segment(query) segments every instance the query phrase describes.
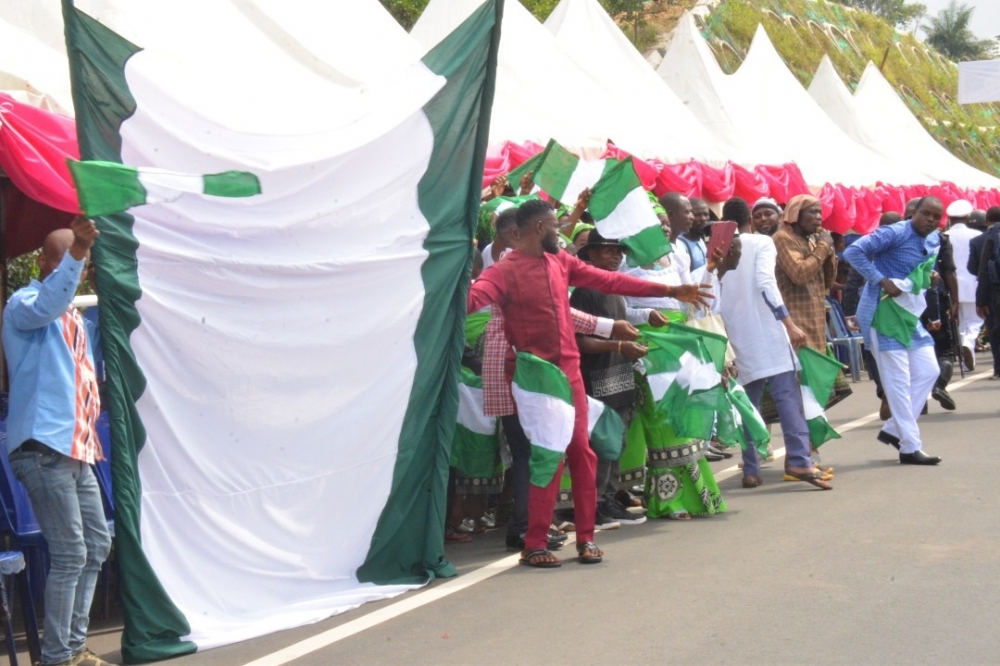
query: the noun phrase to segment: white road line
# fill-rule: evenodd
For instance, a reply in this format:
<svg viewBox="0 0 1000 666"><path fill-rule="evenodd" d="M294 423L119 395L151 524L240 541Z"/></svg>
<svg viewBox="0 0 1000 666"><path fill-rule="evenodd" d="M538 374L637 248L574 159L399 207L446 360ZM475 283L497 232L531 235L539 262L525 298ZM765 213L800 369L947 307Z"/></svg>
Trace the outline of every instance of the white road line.
<svg viewBox="0 0 1000 666"><path fill-rule="evenodd" d="M491 563L471 572L430 588L425 591L408 596L397 602L266 656L245 664L244 666L280 666L406 613L461 591L518 565L520 554L514 554Z"/></svg>
<svg viewBox="0 0 1000 666"><path fill-rule="evenodd" d="M422 592L412 594L395 603L250 662L243 666L281 666L409 612L461 591L517 566L521 554L515 554L495 561L471 572L435 586ZM878 411L850 422L837 429L842 434L861 427L878 419ZM989 375L985 371L968 375L964 379L949 386L951 392ZM742 472L736 464L715 474L717 480L722 480ZM784 456L786 449L780 448L773 451L776 460Z"/></svg>

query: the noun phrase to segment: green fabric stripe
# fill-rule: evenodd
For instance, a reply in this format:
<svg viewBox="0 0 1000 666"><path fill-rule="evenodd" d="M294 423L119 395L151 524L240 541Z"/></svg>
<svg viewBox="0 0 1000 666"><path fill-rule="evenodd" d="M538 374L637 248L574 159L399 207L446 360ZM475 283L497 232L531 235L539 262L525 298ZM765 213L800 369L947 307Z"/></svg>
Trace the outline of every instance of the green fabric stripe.
<svg viewBox="0 0 1000 666"><path fill-rule="evenodd" d="M841 437L833 428L829 423L825 417L818 417L807 421L811 446L817 448L827 441L834 439L840 439Z"/></svg>
<svg viewBox="0 0 1000 666"><path fill-rule="evenodd" d="M807 386L812 392L817 401L821 406L826 404L832 392L837 377L843 370L842 364L837 360L808 347L803 347L798 350L798 356L801 367L800 383Z"/></svg>
<svg viewBox="0 0 1000 666"><path fill-rule="evenodd" d="M928 289L931 284L931 275L937 259L937 253L922 262L907 276L912 281L913 285L911 293L918 294Z"/></svg>
<svg viewBox="0 0 1000 666"><path fill-rule="evenodd" d="M460 369L460 380L463 384L472 388L482 389L482 380L481 376L476 375L473 371L463 366Z"/></svg>
<svg viewBox="0 0 1000 666"><path fill-rule="evenodd" d="M538 167L543 157L544 151L538 153L527 160L507 174L508 182L515 191L519 190L520 179L530 172L534 172Z"/></svg>
<svg viewBox="0 0 1000 666"><path fill-rule="evenodd" d="M481 211L494 212L498 214L509 207L518 207L526 201L541 198L536 194L529 194L529 195L509 197L496 197L482 204Z"/></svg>
<svg viewBox="0 0 1000 666"><path fill-rule="evenodd" d="M631 236L619 239L620 243L625 246L630 265L643 266L650 265L662 257L672 252L672 246L668 238L659 225L652 225Z"/></svg>
<svg viewBox="0 0 1000 666"><path fill-rule="evenodd" d="M499 441L496 435L482 435L457 424L455 431L450 461L450 465L466 476L476 478L490 477L494 474Z"/></svg>
<svg viewBox="0 0 1000 666"><path fill-rule="evenodd" d="M443 540L448 471L458 404L458 380L472 259L469 249L477 221L494 89L503 0L489 0L423 58L426 66L449 81L423 109L434 131L434 144L428 168L418 187L418 204L431 224L424 246L429 255L422 269L425 296L414 339L418 363L401 433L390 495L375 530L365 562L356 574L360 581L386 584L425 581L428 577L453 576L457 571L444 557Z"/></svg>
<svg viewBox="0 0 1000 666"><path fill-rule="evenodd" d="M901 306L891 297L884 297L876 307L871 325L876 331L886 336L897 340L906 347L910 347L912 343L912 338L919 320L917 316Z"/></svg>
<svg viewBox="0 0 1000 666"><path fill-rule="evenodd" d="M121 164L103 161L79 161L68 159L67 163L75 184L80 207L84 214L92 218L123 211L145 203L147 192L139 180L137 170Z"/></svg>
<svg viewBox="0 0 1000 666"><path fill-rule="evenodd" d="M535 486L540 487L547 487L554 477L564 456L563 452L558 452L539 446L532 445L529 464L530 470L530 483Z"/></svg>
<svg viewBox="0 0 1000 666"><path fill-rule="evenodd" d="M567 186L580 159L560 146L554 139L550 139L535 170L533 180L544 192L560 201L564 200Z"/></svg>
<svg viewBox="0 0 1000 666"><path fill-rule="evenodd" d="M590 445L599 459L613 461L618 460L622 452L624 442L625 426L624 422L615 409L606 406L590 434Z"/></svg>
<svg viewBox="0 0 1000 666"><path fill-rule="evenodd" d="M473 313L467 316L465 327L465 339L467 347L474 348L477 344L492 316L490 310Z"/></svg>
<svg viewBox="0 0 1000 666"><path fill-rule="evenodd" d="M628 193L637 188L641 188L642 184L635 170L631 157L606 168L602 177L593 187L588 209L596 222L609 217Z"/></svg>
<svg viewBox="0 0 1000 666"><path fill-rule="evenodd" d="M524 391L547 395L562 400L568 404L573 405L572 389L566 376L557 366L527 352L519 352L517 356L516 367L513 381Z"/></svg>
<svg viewBox="0 0 1000 666"><path fill-rule="evenodd" d="M261 193L260 181L255 174L241 171L228 171L223 173L203 175L203 193L207 195L236 198L253 196Z"/></svg>
<svg viewBox="0 0 1000 666"><path fill-rule="evenodd" d="M138 244L132 232L134 220L126 212L95 219L101 233L91 253L97 269L97 290L101 303L100 326L107 378L106 382L113 448L112 468L116 505L116 537L125 621L121 642L123 659L129 663L150 661L191 653L197 646L179 638L191 632L187 620L169 598L141 549L140 524L141 490L137 458L147 436L134 404L145 390L145 379L130 344L130 336L140 322L134 302L141 296L135 251ZM63 13L81 158L121 163L121 125L137 108L124 76L124 65L139 49L74 7L71 0L63 0Z"/></svg>

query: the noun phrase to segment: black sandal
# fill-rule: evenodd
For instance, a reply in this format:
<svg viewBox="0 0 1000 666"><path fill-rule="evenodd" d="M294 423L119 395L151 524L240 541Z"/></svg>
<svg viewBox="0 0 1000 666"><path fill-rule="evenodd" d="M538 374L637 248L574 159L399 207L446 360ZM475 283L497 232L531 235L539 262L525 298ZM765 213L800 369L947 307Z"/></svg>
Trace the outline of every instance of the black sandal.
<svg viewBox="0 0 1000 666"><path fill-rule="evenodd" d="M519 561L520 564L536 568L556 568L561 567L561 562L556 558L552 552L546 549L537 549L530 551L524 551ZM537 559L539 558L550 558L548 559Z"/></svg>
<svg viewBox="0 0 1000 666"><path fill-rule="evenodd" d="M602 562L603 558L603 552L598 548L594 542L582 542L577 544L578 559L581 564L594 564Z"/></svg>

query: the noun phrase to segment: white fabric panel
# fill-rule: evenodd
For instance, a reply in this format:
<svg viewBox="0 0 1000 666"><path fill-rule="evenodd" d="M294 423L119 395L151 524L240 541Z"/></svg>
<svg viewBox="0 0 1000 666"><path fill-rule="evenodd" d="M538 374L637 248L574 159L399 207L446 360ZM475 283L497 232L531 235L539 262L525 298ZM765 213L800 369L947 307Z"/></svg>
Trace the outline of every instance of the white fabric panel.
<svg viewBox="0 0 1000 666"><path fill-rule="evenodd" d="M516 383L511 383L511 390L517 409L520 423L531 444L551 451L564 452L572 438L575 421L575 407L560 398L540 393L524 390Z"/></svg>
<svg viewBox="0 0 1000 666"><path fill-rule="evenodd" d="M201 176L169 172L159 169L142 169L138 171L137 178L146 191L146 204L173 202L184 193L202 193L204 180Z"/></svg>
<svg viewBox="0 0 1000 666"><path fill-rule="evenodd" d="M457 418L457 422L472 432L490 436L496 432L496 417L486 416L483 411L483 389L472 387L460 382L459 387L459 404Z"/></svg>
<svg viewBox="0 0 1000 666"><path fill-rule="evenodd" d="M958 104L983 103L990 103L1000 101L1000 59L981 61L968 61L959 63Z"/></svg>
<svg viewBox="0 0 1000 666"><path fill-rule="evenodd" d="M679 372L667 372L665 373L648 374L647 378L653 398L657 401L663 398L670 386L677 380Z"/></svg>
<svg viewBox="0 0 1000 666"><path fill-rule="evenodd" d="M806 420L809 421L819 417L825 417L825 411L822 405L818 402L813 393L807 385L801 385L800 390L803 402L804 415Z"/></svg>
<svg viewBox="0 0 1000 666"><path fill-rule="evenodd" d="M560 48L554 36L547 30L516 0L505 0L496 78L496 91L491 120L490 141L493 145L508 140L518 143L533 141L543 145L553 137L563 146L584 157L598 157L604 150L608 139L629 150L642 146L646 128L636 120L628 105L619 104L595 78L576 63ZM430 0L410 34L428 51L480 6L484 0Z"/></svg>
<svg viewBox="0 0 1000 666"><path fill-rule="evenodd" d="M66 115L74 115L67 62L64 53L51 48L26 31L0 19L0 91L7 92L21 101L25 101L35 106Z"/></svg>
<svg viewBox="0 0 1000 666"><path fill-rule="evenodd" d="M712 362L703 362L689 352L684 352L679 360L682 366L677 376L677 381L679 385L687 389L689 393L710 389L719 385L721 381L721 375Z"/></svg>
<svg viewBox="0 0 1000 666"><path fill-rule="evenodd" d="M659 226L660 222L652 208L646 191L640 187L629 192L610 215L606 218L596 222L602 237L619 239L628 237L638 233L651 226Z"/></svg>
<svg viewBox="0 0 1000 666"><path fill-rule="evenodd" d="M584 160L579 160L568 181L564 192L558 194L550 193L563 203L572 206L576 203L578 196L582 191L595 185L602 175L606 164L606 160Z"/></svg>
<svg viewBox="0 0 1000 666"><path fill-rule="evenodd" d="M108 13L108 23L146 49L130 60L125 73L139 108L122 126L124 163L190 173L248 170L259 176L263 194L247 199L217 199L185 194L171 204L134 208L141 299L136 303L142 321L130 340L149 384L137 405L148 436L140 458L142 546L166 591L191 624L190 639L203 649L307 623L410 588L361 585L356 578L390 489L400 432L417 364L412 339L423 301L422 267L428 222L418 207L417 186L426 169L434 138L421 108L444 82L417 63L358 85L351 78L371 71L303 63L304 51L275 39L274 25L263 31L238 5L222 0L123 2L121 14ZM219 26L226 26L226 41L217 39ZM186 34L183 45L169 36Z"/></svg>
<svg viewBox="0 0 1000 666"><path fill-rule="evenodd" d="M645 138L637 153L641 157L655 157L669 163L679 163L694 159L718 166L739 157L735 148L720 143L661 79L596 0L561 0L543 24L555 35L558 43L573 59L603 85L618 105L629 108L643 124Z"/></svg>
<svg viewBox="0 0 1000 666"><path fill-rule="evenodd" d="M588 407L588 433L592 433L595 426L607 407L603 402L590 396L587 397Z"/></svg>

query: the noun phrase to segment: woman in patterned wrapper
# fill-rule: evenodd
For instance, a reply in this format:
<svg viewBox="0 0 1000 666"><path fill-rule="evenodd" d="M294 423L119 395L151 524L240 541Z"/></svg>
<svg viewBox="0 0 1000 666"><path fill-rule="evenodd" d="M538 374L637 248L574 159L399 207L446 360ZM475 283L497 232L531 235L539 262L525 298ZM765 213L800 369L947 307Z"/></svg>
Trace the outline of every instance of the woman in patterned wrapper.
<svg viewBox="0 0 1000 666"><path fill-rule="evenodd" d="M658 411L645 377L637 376L637 382L640 392L638 415L629 429L623 461L634 457L639 448L645 449L647 464L646 493L649 517L688 520L693 515L707 516L725 511L726 505L705 455L709 446L705 440L678 437ZM669 285L692 284L693 280L684 262L675 260L671 253L652 266L623 269L625 273L648 280ZM685 321L684 304L669 298L630 298L626 299L629 306L635 308L654 308L672 321ZM686 198L666 195L661 200L668 217L685 214ZM686 214L690 215L690 204L686 204Z"/></svg>

